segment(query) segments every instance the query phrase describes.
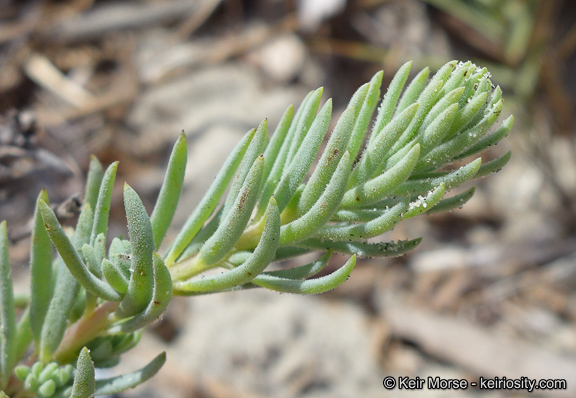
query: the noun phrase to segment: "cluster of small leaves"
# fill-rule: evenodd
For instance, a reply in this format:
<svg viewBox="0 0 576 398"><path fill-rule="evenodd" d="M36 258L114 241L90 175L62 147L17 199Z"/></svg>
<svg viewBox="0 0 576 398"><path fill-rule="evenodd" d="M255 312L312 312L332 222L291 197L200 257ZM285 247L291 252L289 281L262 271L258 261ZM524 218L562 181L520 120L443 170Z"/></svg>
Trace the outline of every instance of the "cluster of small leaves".
<svg viewBox="0 0 576 398"><path fill-rule="evenodd" d="M355 264L355 256L393 256L405 253L417 245L421 239L396 242L372 243L367 241L392 229L398 222L420 214L444 211L462 206L473 194L473 188L449 198L444 197L446 192L473 178L481 177L504 166L510 158L510 153L482 165L482 158L469 158L506 137L513 123L511 116L491 132L502 108L502 93L499 87L493 87L488 72L470 63L448 62L430 80L428 67L418 73L405 89L411 65L407 63L399 69L382 100L371 129L371 122L380 98L382 71L357 90L335 127L311 175L309 171L317 156L331 121L332 105L329 99L318 111L323 89L310 92L294 115L293 107L287 109L269 141L266 121L246 135L230 156L204 199L187 221L164 259L174 278L174 294L192 295L257 287L300 294L320 293L333 288L346 280ZM282 271L264 271L270 262L318 250L325 250L326 254L313 263ZM345 265L333 273L316 279L309 279L327 264L333 251L353 255ZM197 277L205 271L217 267L227 269L223 274ZM218 201L231 182L229 194L223 205L217 210Z"/></svg>
<svg viewBox="0 0 576 398"><path fill-rule="evenodd" d="M54 395L56 390L67 386L72 378L72 373L75 367L70 364L64 366L60 366L55 362L48 363L45 367L42 362L36 362L33 366L19 365L14 371L16 375L24 384L26 390L33 392L37 392L39 396L46 397L50 397Z"/></svg>
<svg viewBox="0 0 576 398"><path fill-rule="evenodd" d="M172 297L172 278L156 248L162 241L173 216L180 193L184 169L175 169L173 164L181 164L187 155L186 141L183 135L175 145L165 185L150 218L136 192L125 183L124 198L130 240L115 236L107 250L108 217L118 162L111 164L105 172L99 161L92 157L83 206L75 229L64 229L49 205L46 191L39 194L33 221L30 258L31 285L30 297L17 325L8 254L6 223L0 224L0 297L1 301L0 356L0 391L11 396L78 397L113 394L136 386L154 375L165 362L165 354L161 353L142 369L133 373L108 379L94 381L85 389L87 374L94 374L94 367L104 368L117 365L121 355L135 346L140 340L140 330L160 317ZM60 255L53 262L53 244ZM175 186L172 177L178 180Z"/></svg>
<svg viewBox="0 0 576 398"><path fill-rule="evenodd" d="M140 330L160 317L174 294L195 295L260 287L278 291L305 294L323 293L345 282L356 263L356 256L391 256L403 254L415 247L421 240L375 243L367 241L392 229L398 222L422 214L449 210L463 205L473 194L473 188L445 199L445 193L469 180L500 169L510 159L510 153L486 163L472 156L505 137L513 124L512 116L492 131L502 108L501 89L493 87L487 71L469 63L449 62L429 80L428 68L417 74L404 90L412 64L407 63L396 73L373 119L380 97L382 71L357 90L331 134L323 151L319 153L331 121L332 104L330 99L320 108L322 88L309 93L295 114L293 106L287 109L270 139L266 121L247 133L234 149L196 210L192 213L163 258L157 252L172 221L181 192L187 156L186 136L182 133L174 147L159 196L150 217L136 192L125 183L124 200L130 240L115 236L107 248L110 203L118 164L114 163L105 170L96 158L91 159L84 203L75 229L64 229L49 205L46 191L40 193L35 210L31 250L31 293L28 304L17 321L8 256L6 222L0 225L0 396L85 397L115 393L138 385L154 375L166 360L163 352L138 372L105 380L95 380L93 368L116 366L122 354L134 347L140 339ZM313 263L270 272L265 269L273 262L315 251L326 251ZM353 256L334 273L314 278L328 263L334 251ZM203 274L214 268L224 269L222 273ZM60 255L53 261L53 244ZM309 171L318 156L316 168Z"/></svg>

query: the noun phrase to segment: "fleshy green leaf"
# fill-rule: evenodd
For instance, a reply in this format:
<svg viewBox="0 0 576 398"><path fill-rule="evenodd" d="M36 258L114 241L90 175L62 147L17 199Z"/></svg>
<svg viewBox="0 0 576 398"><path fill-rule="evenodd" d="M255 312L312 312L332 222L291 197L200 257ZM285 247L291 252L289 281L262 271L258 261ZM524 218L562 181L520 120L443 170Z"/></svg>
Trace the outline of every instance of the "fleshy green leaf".
<svg viewBox="0 0 576 398"><path fill-rule="evenodd" d="M490 146L495 145L502 139L507 136L513 125L514 119L512 115L502 122L502 125L498 128L492 133L485 136L475 144L462 153L455 158L457 159L461 159L472 155L478 153L483 150Z"/></svg>
<svg viewBox="0 0 576 398"><path fill-rule="evenodd" d="M187 220L180 232L177 236L165 259L165 263L169 267L173 264L186 248L190 242L202 227L204 223L210 216L214 210L228 185L233 178L234 174L246 152L251 140L254 136L255 131L251 131L245 135L241 141L236 146L225 162L214 181L197 207Z"/></svg>
<svg viewBox="0 0 576 398"><path fill-rule="evenodd" d="M323 240L315 238L311 238L295 243L300 247L317 250L331 250L340 253L356 255L362 257L390 257L402 255L415 248L421 242L421 238L411 240L394 242L370 243L357 242L353 241L349 242Z"/></svg>
<svg viewBox="0 0 576 398"><path fill-rule="evenodd" d="M384 127L377 139L371 141L363 153L361 159L352 172L348 185L349 189L365 182L376 174L385 164L384 162L390 148L400 135L404 132L411 122L420 104L415 103L405 109L401 114L396 117L388 124Z"/></svg>
<svg viewBox="0 0 576 398"><path fill-rule="evenodd" d="M38 380L40 383L44 383L49 380L52 376L54 372L58 367L58 364L55 362L51 362L45 366L38 376Z"/></svg>
<svg viewBox="0 0 576 398"><path fill-rule="evenodd" d="M282 142L277 154L274 158L268 157L265 152L265 159L269 159L266 163L263 175L263 187L255 219L261 219L266 211L268 203L274 192L278 183L284 174L284 170L289 164L287 160L291 145L298 122L302 115L303 109L310 96L315 92L310 92L305 98L295 115L292 118L293 106L289 107L287 111L290 121L288 126L284 126L287 130L282 138ZM277 144L280 139L277 140L273 135L271 143ZM288 124L288 120L283 117L282 121ZM266 172L269 167L271 168L269 173Z"/></svg>
<svg viewBox="0 0 576 398"><path fill-rule="evenodd" d="M369 142L369 145L380 135L383 129L391 120L402 91L402 89L408 77L412 64L411 60L400 67L400 68L396 73L390 84L378 110L377 116ZM405 108L411 104L406 104ZM403 109L397 112L400 113Z"/></svg>
<svg viewBox="0 0 576 398"><path fill-rule="evenodd" d="M422 91L418 99L420 105L410 125L405 131L394 145L391 152L395 152L410 142L416 135L426 117L438 100L445 80L456 65L456 62L452 61L444 65L433 77L427 86Z"/></svg>
<svg viewBox="0 0 576 398"><path fill-rule="evenodd" d="M438 203L442 198L445 192L445 187L443 183L433 190L429 192L426 197L420 197L415 201L410 203L409 209L404 213L403 218L408 219L420 214L424 213Z"/></svg>
<svg viewBox="0 0 576 398"><path fill-rule="evenodd" d="M478 69L474 64L469 70L469 74L471 74L470 78L466 80L464 84L465 90L461 98L460 99L459 103L461 107L465 105L467 99L475 95L473 94L478 92L477 88L478 88L479 81L483 78L486 72Z"/></svg>
<svg viewBox="0 0 576 398"><path fill-rule="evenodd" d="M268 179L271 174L273 168L278 161L279 163L279 154L293 120L294 112L294 106L289 106L282 116L274 133L273 134L271 139L265 150L264 155L265 159L271 159L265 165L263 175L263 181L268 181ZM268 201L264 202L268 204Z"/></svg>
<svg viewBox="0 0 576 398"><path fill-rule="evenodd" d="M450 132L447 137L451 137L452 136L463 128L470 123L473 118L478 115L481 109L485 104L486 100L488 96L488 92L482 92L472 98L466 103L464 107L460 108L454 119L453 123L451 127Z"/></svg>
<svg viewBox="0 0 576 398"><path fill-rule="evenodd" d="M90 271L98 278L102 278L101 262L105 256L105 250L106 238L103 234L99 234L96 238L93 247L85 243L82 247L82 253L84 256L87 265Z"/></svg>
<svg viewBox="0 0 576 398"><path fill-rule="evenodd" d="M103 169L102 165L97 158L93 155L91 155L89 168L87 180L86 185L86 189L84 203L90 205L92 209L96 208L97 201L100 188L103 176Z"/></svg>
<svg viewBox="0 0 576 398"><path fill-rule="evenodd" d="M300 247L288 246L278 248L275 256L274 261L278 261L310 253L313 249L309 249ZM323 249L318 249L321 250Z"/></svg>
<svg viewBox="0 0 576 398"><path fill-rule="evenodd" d="M212 218L197 234L193 239L188 246L181 255L179 259L179 262L183 261L191 257L197 253L206 241L212 236L219 226L220 224L222 213L222 207Z"/></svg>
<svg viewBox="0 0 576 398"><path fill-rule="evenodd" d="M153 232L150 219L142 202L137 193L126 183L124 186L124 203L125 207L131 246L131 276L129 281L128 290L121 302L116 313L120 317L128 317L142 312L148 305L151 299L154 284L153 263L153 253L155 249Z"/></svg>
<svg viewBox="0 0 576 398"><path fill-rule="evenodd" d="M123 353L128 351L134 347L140 342L142 335L142 331L136 331L136 332L125 334L124 333L114 336L112 354L115 355L119 355Z"/></svg>
<svg viewBox="0 0 576 398"><path fill-rule="evenodd" d="M137 386L143 383L155 375L160 369L166 361L166 355L164 351L156 357L147 365L138 371L120 376L96 381L95 395L99 396L102 395L113 395Z"/></svg>
<svg viewBox="0 0 576 398"><path fill-rule="evenodd" d="M465 78L469 73L470 68L472 64L469 60L468 62L464 63L458 63L450 76L446 81L442 89L441 95L445 95L458 87L462 86Z"/></svg>
<svg viewBox="0 0 576 398"><path fill-rule="evenodd" d="M441 184L445 184L446 190L454 188L475 177L481 165L481 157L462 167L443 176L430 178L426 178L415 180L409 180L400 185L393 193L393 195L407 195L405 194L418 195L425 194L434 189Z"/></svg>
<svg viewBox="0 0 576 398"><path fill-rule="evenodd" d="M474 195L475 188L473 187L462 193L446 199L444 199L439 202L426 212L427 214L431 214L449 211L458 208L462 206Z"/></svg>
<svg viewBox="0 0 576 398"><path fill-rule="evenodd" d="M94 341L89 344L90 348L90 354L93 361L96 367L102 367L100 363L104 362L104 364L107 360L112 359L112 344L110 336L98 338Z"/></svg>
<svg viewBox="0 0 576 398"><path fill-rule="evenodd" d="M439 99L426 116L419 129L418 135L421 136L438 118L442 114L448 109L455 105L454 114L459 108L458 100L461 98L465 87L458 87L449 92ZM448 128L444 135L448 134L450 126Z"/></svg>
<svg viewBox="0 0 576 398"><path fill-rule="evenodd" d="M30 265L31 284L30 319L30 323L36 344L39 343L43 323L49 306L53 291L52 260L53 253L52 244L46 231L39 207L40 199L48 204L48 196L46 191L42 190L37 200L34 216L34 221L31 240Z"/></svg>
<svg viewBox="0 0 576 398"><path fill-rule="evenodd" d="M117 264L113 263L107 259L102 260L102 267L103 275L108 283L111 287L122 295L125 295L128 289L128 278L126 278L123 271Z"/></svg>
<svg viewBox="0 0 576 398"><path fill-rule="evenodd" d="M0 390L6 387L15 362L16 345L15 343L17 339L16 332L16 319L14 303L14 297L11 273L8 252L8 238L6 221L0 222Z"/></svg>
<svg viewBox="0 0 576 398"><path fill-rule="evenodd" d="M423 159L417 166L419 169L427 167L429 169L435 169L452 161L458 158L458 155L465 151L480 140L494 123L500 113L502 106L501 100L484 116L484 118L473 127L455 136L451 139L436 147L423 157Z"/></svg>
<svg viewBox="0 0 576 398"><path fill-rule="evenodd" d="M293 160L275 189L274 194L281 212L285 209L288 204L305 178L312 164L329 126L332 109L332 103L329 99L322 108L313 122L308 132L297 151Z"/></svg>
<svg viewBox="0 0 576 398"><path fill-rule="evenodd" d="M400 113L410 105L416 102L427 84L430 71L428 67L426 67L415 76L406 89L402 95L399 103L394 114L397 115ZM405 71L406 75L407 75L408 71Z"/></svg>
<svg viewBox="0 0 576 398"><path fill-rule="evenodd" d="M154 235L154 241L156 248L159 248L173 219L183 186L184 177L187 159L187 140L183 131L174 145L169 161L165 177L157 200L150 218Z"/></svg>
<svg viewBox="0 0 576 398"><path fill-rule="evenodd" d="M118 293L107 284L95 276L89 271L71 241L63 230L54 213L44 201L40 200L39 203L40 210L49 236L61 257L71 273L74 277L86 290L95 295L109 301L118 301L122 298Z"/></svg>
<svg viewBox="0 0 576 398"><path fill-rule="evenodd" d="M382 210L377 208L378 207L374 207L370 209L348 209L338 210L332 217L330 221L350 223L351 222L366 222L371 221L377 218L382 214Z"/></svg>
<svg viewBox="0 0 576 398"><path fill-rule="evenodd" d="M114 265L122 274L126 280L129 280L131 276L131 270L130 272L131 264L130 258L131 250L131 246L130 241L117 238L114 238L110 246L108 258Z"/></svg>
<svg viewBox="0 0 576 398"><path fill-rule="evenodd" d="M324 255L317 260L309 264L298 266L291 268L273 271L265 272L260 275L265 275L282 278L298 280L306 279L318 273L326 267L332 256L332 251L328 250Z"/></svg>
<svg viewBox="0 0 576 398"><path fill-rule="evenodd" d="M458 64L458 61L452 60L443 65L434 75L430 81L428 87L425 89L429 89L437 82L442 81L444 87L444 82L446 82L453 71L454 71ZM439 95L445 95L444 91L440 90Z"/></svg>
<svg viewBox="0 0 576 398"><path fill-rule="evenodd" d="M91 398L95 396L95 390L96 386L95 381L95 373L94 364L91 359L88 349L85 346L80 352L77 363L75 376L70 398Z"/></svg>
<svg viewBox="0 0 576 398"><path fill-rule="evenodd" d="M298 212L300 215L306 213L318 200L322 193L334 174L343 157L347 150L357 117L369 87L365 85L357 90L336 125L318 163L303 192L298 207Z"/></svg>
<svg viewBox="0 0 576 398"><path fill-rule="evenodd" d="M336 271L328 275L319 278L308 280L297 280L268 275L260 275L253 280L253 283L262 287L281 292L301 294L318 294L326 292L335 288L347 280L351 273L356 263L356 256L352 256L343 266Z"/></svg>
<svg viewBox="0 0 576 398"><path fill-rule="evenodd" d="M383 174L346 192L341 203L341 207L356 207L368 205L376 202L393 193L410 175L418 159L420 152L420 145L416 144L405 156L403 159Z"/></svg>
<svg viewBox="0 0 576 398"><path fill-rule="evenodd" d="M307 136L312 125L315 120L318 109L324 88L320 88L313 91L309 97L307 97L298 110L297 118L287 134L294 137L290 141L290 147L286 158L286 162L289 166L293 161ZM282 176L283 177L288 171L285 167Z"/></svg>
<svg viewBox="0 0 576 398"><path fill-rule="evenodd" d="M254 162L264 151L265 143L267 136L267 131L268 121L264 120L258 127L242 161L239 166L230 188L226 201L223 207L222 213L224 218L229 213L237 196L241 190L246 179Z"/></svg>
<svg viewBox="0 0 576 398"><path fill-rule="evenodd" d="M42 328L39 349L39 357L41 361L47 362L52 358L52 354L56 351L59 346L62 339L68 323L68 319L75 304L76 299L80 290L80 285L70 272L62 260L57 261L56 276L56 280L54 290L54 294L50 303Z"/></svg>
<svg viewBox="0 0 576 398"><path fill-rule="evenodd" d="M257 199L264 165L264 157L262 155L255 160L235 201L229 213L222 222L212 237L208 239L200 251L199 256L202 263L209 266L218 262L229 252L239 239L249 220Z"/></svg>
<svg viewBox="0 0 576 398"><path fill-rule="evenodd" d="M408 127L398 139L393 146L391 150L392 155L390 158L393 164L395 161L395 156L401 156L401 149L407 146L416 136L426 116L436 102L439 96L439 92L443 84L443 81L438 81L434 84L430 83L423 91L418 101L419 106Z"/></svg>
<svg viewBox="0 0 576 398"><path fill-rule="evenodd" d="M329 220L332 215L337 209L340 202L345 191L349 175L351 164L350 154L346 152L340 161L337 168L328 185L316 203L303 215L297 219L281 227L280 243L284 245L304 239L311 235L325 223Z"/></svg>
<svg viewBox="0 0 576 398"><path fill-rule="evenodd" d="M47 380L39 387L38 391L41 395L45 397L49 397L53 395L56 390L56 383L52 380Z"/></svg>
<svg viewBox="0 0 576 398"><path fill-rule="evenodd" d="M259 243L254 251L243 264L220 275L207 276L182 282L175 282L174 289L177 294L186 294L190 293L216 291L226 289L249 282L264 270L273 259L278 245L280 233L280 216L278 207L274 198L271 198L269 206L265 216L265 226Z"/></svg>
<svg viewBox="0 0 576 398"><path fill-rule="evenodd" d="M34 338L30 322L30 308L27 308L21 316L18 322L16 335L17 337L15 344L15 362L19 361L24 358L30 345Z"/></svg>
<svg viewBox="0 0 576 398"><path fill-rule="evenodd" d="M377 105L380 92L380 87L382 83L383 71L380 71L373 76L369 83L369 87L364 100L358 112L348 147L348 150L352 159L355 159L364 140L368 125L372 119L372 116Z"/></svg>
<svg viewBox="0 0 576 398"><path fill-rule="evenodd" d="M131 245L129 240L125 240L119 237L115 237L111 242L108 254L109 258L111 258L119 254L129 254L131 251Z"/></svg>
<svg viewBox="0 0 576 398"><path fill-rule="evenodd" d="M479 178L489 174L493 172L497 172L501 169L507 164L511 157L511 151L508 151L507 153L500 157L491 161L487 162L480 167L474 177Z"/></svg>
<svg viewBox="0 0 576 398"><path fill-rule="evenodd" d="M421 146L422 144L421 153L426 153L441 141L449 132L458 109L458 104L452 104L447 108L426 127L421 137Z"/></svg>
<svg viewBox="0 0 576 398"><path fill-rule="evenodd" d="M146 308L143 312L124 322L120 322L118 329L124 333L130 333L138 330L153 322L163 314L172 296L172 281L170 273L166 267L161 257L155 251L153 260L154 270L154 286L151 300ZM112 328L109 333L115 333L116 328Z"/></svg>
<svg viewBox="0 0 576 398"><path fill-rule="evenodd" d="M90 238L90 244L93 244L96 238L100 234L104 234L106 237L108 226L108 218L109 214L113 188L117 170L118 162L113 162L107 169L103 176L98 195L96 206L94 209L94 221Z"/></svg>
<svg viewBox="0 0 576 398"><path fill-rule="evenodd" d="M486 115L497 103L501 101L502 97L502 93L500 88L498 86L495 90L491 90L491 83L484 74L480 79L478 83L474 86L474 90L476 93L481 92L491 92L490 98L482 105L479 111L472 119L469 123L465 125L463 129L471 128L473 126L479 123Z"/></svg>
<svg viewBox="0 0 576 398"><path fill-rule="evenodd" d="M409 207L408 200L403 200L377 218L362 224L345 226L326 226L319 230L314 236L321 239L326 239L335 241L354 240L363 240L377 236L393 228L397 222L403 218L403 214Z"/></svg>

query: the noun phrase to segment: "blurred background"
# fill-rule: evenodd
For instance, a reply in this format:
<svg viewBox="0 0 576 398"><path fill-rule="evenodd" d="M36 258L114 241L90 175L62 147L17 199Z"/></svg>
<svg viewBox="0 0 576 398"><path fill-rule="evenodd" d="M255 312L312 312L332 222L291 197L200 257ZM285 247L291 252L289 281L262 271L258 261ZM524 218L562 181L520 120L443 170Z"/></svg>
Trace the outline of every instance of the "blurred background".
<svg viewBox="0 0 576 398"><path fill-rule="evenodd" d="M168 362L156 378L121 397L353 397L456 396L527 397L526 391L385 391L381 381L386 375L477 379L494 376L567 379L569 389L534 393L529 396L576 396L576 200L576 150L575 139L576 67L576 2L565 0L81 0L0 0L0 219L8 220L17 291L27 291L28 224L39 189L46 188L62 220L77 215L90 153L106 164L120 159L118 185L127 180L151 207L158 192L169 152L181 129L189 138L189 159L185 188L175 223L176 229L197 204L232 147L246 131L267 117L273 127L288 104L297 104L309 90L324 85L324 98L334 98L335 121L355 89L383 68L386 85L401 64L413 60L412 76L427 65L434 71L452 58L486 66L505 93L504 117L514 113L516 121L509 138L483 155L486 160L513 149L513 159L501 172L476 182L476 194L465 207L450 213L411 219L382 238L386 240L424 237L421 246L403 258L362 260L346 283L327 295L304 297L257 291L174 300L165 318L146 333L142 344L112 371L132 371L162 350L168 351ZM120 189L115 190L110 236L126 232ZM336 257L333 268L343 264L345 257Z"/></svg>

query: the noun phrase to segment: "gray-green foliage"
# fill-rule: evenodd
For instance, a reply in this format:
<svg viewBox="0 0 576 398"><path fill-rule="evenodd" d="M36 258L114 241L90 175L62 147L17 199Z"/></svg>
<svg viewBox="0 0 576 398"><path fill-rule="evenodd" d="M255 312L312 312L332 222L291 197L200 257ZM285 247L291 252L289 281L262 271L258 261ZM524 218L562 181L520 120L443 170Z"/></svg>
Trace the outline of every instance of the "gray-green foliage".
<svg viewBox="0 0 576 398"><path fill-rule="evenodd" d="M510 154L483 164L481 158L470 158L506 136L514 121L510 116L494 132L490 132L502 109L501 89L493 87L487 71L469 63L448 62L429 80L428 68L417 74L404 91L410 71L410 62L401 67L384 96L370 128L380 95L382 73L378 73L355 93L330 136L326 137L331 117L330 99L319 111L322 90L315 90L306 97L295 114L290 107L285 113L267 148L262 149L262 139L257 136L267 125L263 123L255 134L251 131L234 151L234 157L243 150L247 154L242 161L229 197L220 211L214 206L193 214L187 223L199 225L194 229L182 229L164 259L174 278L174 294L193 295L261 286L284 292L319 292L333 288L332 283L311 291L294 288L299 285L305 286L309 277L262 276L236 279L233 286L230 279L256 251L265 229L265 213L274 198L280 212L279 241L267 245L275 254L272 259L285 259L288 253L298 255L317 250L336 251L361 256L390 256L403 254L418 244L419 239L386 243L371 243L367 241L393 228L398 222L424 213L444 211L462 206L473 195L473 190L447 198L446 193L469 180L499 169L508 161ZM215 191L221 180L231 181L235 167L223 168L211 191ZM198 278L205 270L220 268L229 270L218 277ZM329 139L322 154L318 153L321 141ZM207 221L214 214L212 222L200 227L198 220ZM318 165L310 172L310 167L319 155Z"/></svg>
<svg viewBox="0 0 576 398"><path fill-rule="evenodd" d="M487 71L469 63L448 62L429 81L429 69L422 70L407 86L411 63L401 66L379 104L382 71L357 90L328 137L333 108L330 99L321 107L322 88L309 93L295 113L293 107L287 108L270 140L266 120L245 135L232 152L206 194L162 257L158 252L172 220L182 188L187 154L186 136L181 134L173 149L158 200L150 217L137 193L127 184L123 187L129 237L108 237L108 219L118 163L113 163L105 170L96 158L91 159L84 204L75 229L61 227L44 191L39 195L33 221L31 253L31 294L28 305L17 320L10 273L6 224L0 223L0 393L14 394L19 392L42 397L82 397L115 393L133 387L153 376L166 360L162 353L141 370L111 379L94 380L94 367L113 367L140 339L140 330L160 317L174 294L196 295L261 287L281 292L315 294L335 288L347 279L356 263L356 256L380 257L402 255L416 246L421 240L374 243L370 240L392 229L398 222L422 214L450 210L462 206L475 193L473 188L446 198L447 192L470 180L502 168L510 157L510 153L487 163L473 156L504 138L514 124L511 116L491 131L502 109L501 89L493 87ZM316 251L324 252L317 261L288 269L268 271L270 263ZM314 278L327 264L334 251L352 255L336 272ZM220 267L221 273L203 275L205 271ZM53 262L51 242L59 254ZM33 366L17 365L24 361Z"/></svg>

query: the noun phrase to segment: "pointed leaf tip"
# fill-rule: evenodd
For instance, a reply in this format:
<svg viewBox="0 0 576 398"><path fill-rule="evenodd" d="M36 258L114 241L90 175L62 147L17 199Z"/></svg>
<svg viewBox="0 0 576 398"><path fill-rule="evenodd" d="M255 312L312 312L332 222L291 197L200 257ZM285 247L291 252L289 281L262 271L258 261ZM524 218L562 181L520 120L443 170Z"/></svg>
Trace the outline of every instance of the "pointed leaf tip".
<svg viewBox="0 0 576 398"><path fill-rule="evenodd" d="M71 398L89 398L95 396L95 373L94 364L90 356L89 351L85 346L80 352L80 353L76 367L76 374L75 376L71 394Z"/></svg>
<svg viewBox="0 0 576 398"><path fill-rule="evenodd" d="M96 381L96 388L95 395L99 396L104 395L113 395L137 386L143 383L155 375L159 371L166 361L166 353L164 352L155 357L149 364L137 371L112 378L100 380Z"/></svg>

